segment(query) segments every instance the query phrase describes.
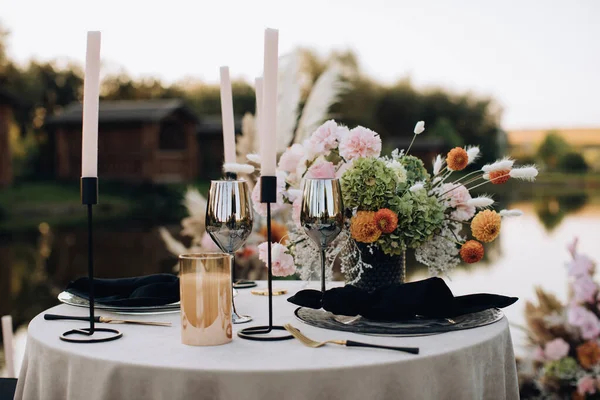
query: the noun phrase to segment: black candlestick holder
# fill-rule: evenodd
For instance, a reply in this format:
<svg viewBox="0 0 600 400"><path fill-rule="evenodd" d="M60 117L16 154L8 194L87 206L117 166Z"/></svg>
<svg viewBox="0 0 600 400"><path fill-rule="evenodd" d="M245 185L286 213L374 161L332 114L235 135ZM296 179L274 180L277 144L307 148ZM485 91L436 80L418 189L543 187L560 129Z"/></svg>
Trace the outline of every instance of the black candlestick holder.
<svg viewBox="0 0 600 400"><path fill-rule="evenodd" d="M267 256L268 278L267 282L268 286L268 325L262 326L256 326L243 329L238 332L238 336L243 339L259 341L275 341L288 340L294 337L288 334L281 336L262 336L270 333L274 330L285 330L284 326L273 325L272 289L272 270L271 233L271 203L276 203L277 191L277 180L276 176L261 176L261 202L266 203L267 215Z"/></svg>
<svg viewBox="0 0 600 400"><path fill-rule="evenodd" d="M81 177L81 200L83 205L87 205L88 229L88 268L89 290L89 315L90 327L70 330L63 333L60 337L61 340L75 343L94 343L105 342L115 340L124 336L121 332L115 329L95 327L94 306L95 301L94 294L93 246L93 227L92 223L93 211L93 205L97 204L98 200L98 178L94 177ZM104 332L110 334L94 337L95 332ZM71 337L75 335L81 335L85 336L84 338L76 337Z"/></svg>

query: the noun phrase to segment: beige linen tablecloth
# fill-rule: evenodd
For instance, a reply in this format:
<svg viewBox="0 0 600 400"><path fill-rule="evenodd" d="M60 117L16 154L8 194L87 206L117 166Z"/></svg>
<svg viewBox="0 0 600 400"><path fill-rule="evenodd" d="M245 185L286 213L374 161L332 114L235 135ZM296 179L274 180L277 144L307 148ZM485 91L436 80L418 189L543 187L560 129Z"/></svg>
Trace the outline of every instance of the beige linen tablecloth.
<svg viewBox="0 0 600 400"><path fill-rule="evenodd" d="M393 338L359 335L313 328L300 322L293 316L294 306L285 300L295 291L303 287L301 282L282 281L274 283L274 288L287 288L291 293L274 298L274 319L277 324L291 323L315 340L348 339L379 344L421 347L421 353L417 356L393 351L341 347L333 345L315 349L305 347L297 341L261 342L243 340L234 336L234 343L213 347L191 347L180 344L180 313L175 314L128 317L140 319L172 321L173 328L126 325L117 325L125 336L117 341L95 344L76 344L59 341L59 335L67 329L85 327L85 323L74 321L45 321L40 314L29 325L26 355L19 378L16 399L65 400L107 400L130 399L158 400L201 399L254 400L285 399L359 399L363 400L392 399L518 399L517 375L510 333L506 319L485 327L430 336ZM252 315L256 320L245 326L267 323L267 298L253 295L247 290L241 290L235 301L239 313ZM48 311L56 314L85 315L87 310L60 304Z"/></svg>

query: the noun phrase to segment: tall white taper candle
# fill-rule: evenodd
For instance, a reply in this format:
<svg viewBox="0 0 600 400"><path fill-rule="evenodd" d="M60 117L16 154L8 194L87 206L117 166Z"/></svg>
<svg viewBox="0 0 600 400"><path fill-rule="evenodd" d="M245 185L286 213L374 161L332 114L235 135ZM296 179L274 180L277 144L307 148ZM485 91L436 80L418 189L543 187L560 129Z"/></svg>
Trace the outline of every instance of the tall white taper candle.
<svg viewBox="0 0 600 400"><path fill-rule="evenodd" d="M4 348L6 363L6 374L8 378L12 378L16 377L16 373L14 364L13 329L13 324L11 316L3 316L1 319L3 340L4 344Z"/></svg>
<svg viewBox="0 0 600 400"><path fill-rule="evenodd" d="M261 144L260 148L261 152L261 175L266 176L276 176L276 130L277 96L278 64L278 30L269 28L265 30L264 49L264 79L262 115L262 121Z"/></svg>
<svg viewBox="0 0 600 400"><path fill-rule="evenodd" d="M255 138L258 138L258 140L254 142L259 144L259 153L262 154L263 153L262 144L262 137L261 137L263 129L262 125L263 117L263 77L255 77L255 94L256 100L255 121L255 125L256 129Z"/></svg>
<svg viewBox="0 0 600 400"><path fill-rule="evenodd" d="M87 42L84 84L83 111L82 142L82 177L97 177L98 159L98 125L99 103L100 69L100 57L101 35L100 31L89 31L87 34Z"/></svg>
<svg viewBox="0 0 600 400"><path fill-rule="evenodd" d="M234 120L232 96L232 87L229 72L229 68L223 65L220 69L220 85L221 107L224 148L224 159L225 163L236 163L236 148L235 135Z"/></svg>

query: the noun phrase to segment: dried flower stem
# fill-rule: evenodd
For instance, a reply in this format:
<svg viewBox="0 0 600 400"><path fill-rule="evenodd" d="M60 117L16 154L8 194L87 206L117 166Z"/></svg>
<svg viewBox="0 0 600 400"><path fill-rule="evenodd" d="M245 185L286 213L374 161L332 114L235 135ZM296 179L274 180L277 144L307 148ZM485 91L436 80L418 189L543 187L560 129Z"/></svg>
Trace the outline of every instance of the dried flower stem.
<svg viewBox="0 0 600 400"><path fill-rule="evenodd" d="M405 151L405 155L408 155L411 148L417 136L417 134L414 134L414 135L410 144L406 152Z"/></svg>
<svg viewBox="0 0 600 400"><path fill-rule="evenodd" d="M491 180L485 180L487 181L478 184L470 188L468 188L469 191L491 182ZM510 176L510 173L497 177L492 178L495 180L500 179L505 177Z"/></svg>
<svg viewBox="0 0 600 400"><path fill-rule="evenodd" d="M480 170L476 170L474 171L473 171L454 181L454 183L457 183L470 176L477 173L481 172Z"/></svg>

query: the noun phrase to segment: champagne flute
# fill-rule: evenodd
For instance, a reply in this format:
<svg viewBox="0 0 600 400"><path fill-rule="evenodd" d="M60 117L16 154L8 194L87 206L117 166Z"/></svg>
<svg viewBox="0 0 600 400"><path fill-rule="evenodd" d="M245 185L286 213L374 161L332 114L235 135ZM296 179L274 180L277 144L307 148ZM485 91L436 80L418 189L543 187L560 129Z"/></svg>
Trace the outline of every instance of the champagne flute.
<svg viewBox="0 0 600 400"><path fill-rule="evenodd" d="M311 239L320 248L321 264L321 291L324 293L326 289L325 265L326 261L325 251L327 247L339 234L343 227L344 216L343 215L343 204L340 184L338 179L305 179L304 186L300 218L302 226L307 234Z"/></svg>
<svg viewBox="0 0 600 400"><path fill-rule="evenodd" d="M243 246L252 231L253 225L253 212L251 204L249 188L246 181L240 180L212 180L210 188L206 216L206 231L221 250L233 256L235 252ZM251 321L252 317L238 314L235 307L235 302L233 299L232 304L233 309L232 320L234 324L245 323ZM232 267L232 286L235 281L235 256Z"/></svg>

